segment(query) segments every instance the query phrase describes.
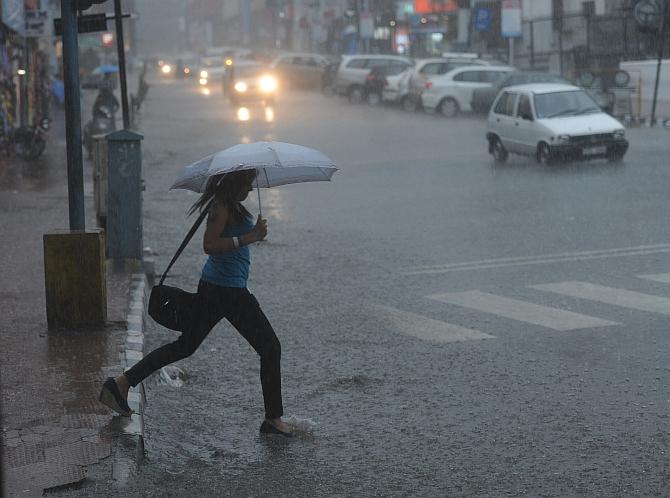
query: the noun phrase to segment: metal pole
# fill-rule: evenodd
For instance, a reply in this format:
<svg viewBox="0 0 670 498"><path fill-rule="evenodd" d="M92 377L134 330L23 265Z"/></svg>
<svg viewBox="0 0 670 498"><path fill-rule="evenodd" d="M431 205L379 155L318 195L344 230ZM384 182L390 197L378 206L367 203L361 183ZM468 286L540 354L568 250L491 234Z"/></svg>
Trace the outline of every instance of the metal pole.
<svg viewBox="0 0 670 498"><path fill-rule="evenodd" d="M559 20L559 31L558 35L559 53L559 72L562 76L563 74L563 36L562 32L563 30L563 26L562 13L561 16Z"/></svg>
<svg viewBox="0 0 670 498"><path fill-rule="evenodd" d="M664 6L662 20L662 24L659 38L659 46L657 67L652 106L650 126L654 126L656 123L656 111L658 92L664 49L666 29L668 22L667 15L668 11L667 2L664 2Z"/></svg>
<svg viewBox="0 0 670 498"><path fill-rule="evenodd" d="M117 44L117 50L119 69L119 73L121 89L121 94L123 121L123 125L124 129L130 129L129 107L128 102L127 87L125 57L125 50L123 32L123 21L121 7L121 0L114 0L115 20Z"/></svg>
<svg viewBox="0 0 670 498"><path fill-rule="evenodd" d="M78 50L78 26L76 4L77 0L62 0L61 5L63 53L63 63L66 125L66 141L70 230L85 230L82 148L81 137L80 92Z"/></svg>
<svg viewBox="0 0 670 498"><path fill-rule="evenodd" d="M534 69L535 65L534 46L534 21L530 20L529 24L530 32L530 65L531 69Z"/></svg>

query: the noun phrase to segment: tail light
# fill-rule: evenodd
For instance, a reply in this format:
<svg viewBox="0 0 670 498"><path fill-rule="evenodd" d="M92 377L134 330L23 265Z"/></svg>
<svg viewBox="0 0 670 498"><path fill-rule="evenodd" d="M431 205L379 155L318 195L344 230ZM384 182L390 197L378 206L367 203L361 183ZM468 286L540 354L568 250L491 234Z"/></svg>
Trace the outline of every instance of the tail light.
<svg viewBox="0 0 670 498"><path fill-rule="evenodd" d="M366 80L368 81L372 81L374 80L374 76L372 74L368 74L370 75L367 75Z"/></svg>
<svg viewBox="0 0 670 498"><path fill-rule="evenodd" d="M383 86L386 87L388 86L388 81L385 77L383 80Z"/></svg>
<svg viewBox="0 0 670 498"><path fill-rule="evenodd" d="M428 89L432 88L432 82L429 81L425 83L425 88Z"/></svg>

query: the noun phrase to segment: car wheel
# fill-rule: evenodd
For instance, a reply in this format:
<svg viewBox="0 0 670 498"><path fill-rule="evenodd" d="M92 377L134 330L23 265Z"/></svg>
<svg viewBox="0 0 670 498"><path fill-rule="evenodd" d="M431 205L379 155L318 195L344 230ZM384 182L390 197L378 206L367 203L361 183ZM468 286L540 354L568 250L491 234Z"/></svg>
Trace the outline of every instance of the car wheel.
<svg viewBox="0 0 670 498"><path fill-rule="evenodd" d="M350 89L349 94L349 99L350 103L355 104L361 104L364 98L364 93L363 89L359 86L355 86Z"/></svg>
<svg viewBox="0 0 670 498"><path fill-rule="evenodd" d="M405 111L410 112L414 112L416 111L418 107L418 103L416 98L408 95L403 98L402 103L402 107Z"/></svg>
<svg viewBox="0 0 670 498"><path fill-rule="evenodd" d="M554 160L548 145L542 141L538 146L537 151L537 161L541 164L548 165L553 164Z"/></svg>
<svg viewBox="0 0 670 498"><path fill-rule="evenodd" d="M447 98L440 103L439 109L441 113L444 117L451 118L457 116L459 112L459 108L458 104L455 100L451 98Z"/></svg>
<svg viewBox="0 0 670 498"><path fill-rule="evenodd" d="M492 152L494 159L497 163L505 163L508 158L508 152L505 148L501 141L498 137L494 137L491 144Z"/></svg>
<svg viewBox="0 0 670 498"><path fill-rule="evenodd" d="M382 99L380 95L376 92L370 92L367 96L367 102L369 105L376 106L380 104Z"/></svg>

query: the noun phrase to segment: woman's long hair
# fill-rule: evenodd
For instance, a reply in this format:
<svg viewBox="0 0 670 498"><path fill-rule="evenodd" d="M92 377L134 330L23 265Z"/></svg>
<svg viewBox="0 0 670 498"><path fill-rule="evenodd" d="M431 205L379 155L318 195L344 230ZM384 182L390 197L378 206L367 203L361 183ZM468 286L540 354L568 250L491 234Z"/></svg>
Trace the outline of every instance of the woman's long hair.
<svg viewBox="0 0 670 498"><path fill-rule="evenodd" d="M208 182L205 191L191 207L187 213L190 215L205 208L211 199L215 197L217 202L219 202L226 206L232 218L234 224L239 224L243 223L244 219L251 216L247 209L236 199L241 191L251 185L256 177L256 170L243 170L211 176Z"/></svg>

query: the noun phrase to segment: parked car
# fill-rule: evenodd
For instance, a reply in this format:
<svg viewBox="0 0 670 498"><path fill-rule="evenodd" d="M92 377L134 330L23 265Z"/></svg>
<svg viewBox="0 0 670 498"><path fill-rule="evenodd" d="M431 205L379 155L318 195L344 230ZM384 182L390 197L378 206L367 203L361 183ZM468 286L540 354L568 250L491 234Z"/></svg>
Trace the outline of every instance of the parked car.
<svg viewBox="0 0 670 498"><path fill-rule="evenodd" d="M403 95L406 95L408 86L411 67L407 67L395 64L385 66L378 66L373 68L366 78L364 88L365 98L369 104L374 105L384 102L390 102L394 103L399 102Z"/></svg>
<svg viewBox="0 0 670 498"><path fill-rule="evenodd" d="M528 71L514 71L500 80L491 87L487 88L479 88L474 90L471 105L473 112L488 114L493 102L502 89L507 87L512 86L534 83L550 83L571 84L568 80L559 75L548 73Z"/></svg>
<svg viewBox="0 0 670 498"><path fill-rule="evenodd" d="M425 84L421 97L423 107L428 110L440 111L445 117L453 117L462 112L470 111L473 92L478 88L490 88L514 68L507 66L479 66L469 65L448 72L442 75L431 76Z"/></svg>
<svg viewBox="0 0 670 498"><path fill-rule="evenodd" d="M321 89L322 77L325 67L333 60L326 56L318 54L299 53L297 54L283 54L273 60L270 66L281 79L284 87L315 89Z"/></svg>
<svg viewBox="0 0 670 498"><path fill-rule="evenodd" d="M244 101L259 100L267 102L272 102L275 100L279 86L279 81L270 68L263 64L252 62L245 62L229 66L223 78L228 80L227 95L231 102L238 103Z"/></svg>
<svg viewBox="0 0 670 498"><path fill-rule="evenodd" d="M621 161L628 148L624 126L602 110L594 100L582 89L573 85L555 84L531 84L504 88L497 97L489 114L487 136L489 151L497 162L506 162L509 152L534 157L541 163L550 164L556 161L573 159L584 160L606 158L610 161Z"/></svg>
<svg viewBox="0 0 670 498"><path fill-rule="evenodd" d="M491 63L480 59L468 57L443 58L437 58L421 59L417 60L409 76L406 92L399 99L402 106L407 111L412 112L421 106L421 95L429 78L433 76L443 75L455 69L467 66L474 65L488 66Z"/></svg>
<svg viewBox="0 0 670 498"><path fill-rule="evenodd" d="M349 55L343 57L337 70L334 88L336 93L347 96L352 103L360 103L365 97L364 88L366 78L372 68L379 66L396 66L406 68L412 66L413 62L406 57L390 55Z"/></svg>

